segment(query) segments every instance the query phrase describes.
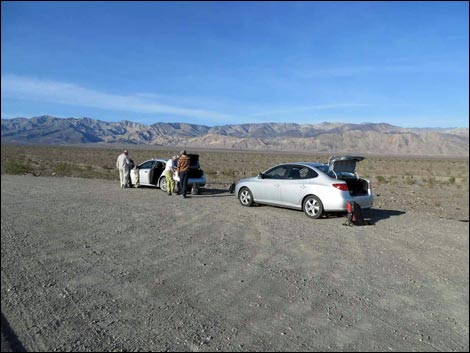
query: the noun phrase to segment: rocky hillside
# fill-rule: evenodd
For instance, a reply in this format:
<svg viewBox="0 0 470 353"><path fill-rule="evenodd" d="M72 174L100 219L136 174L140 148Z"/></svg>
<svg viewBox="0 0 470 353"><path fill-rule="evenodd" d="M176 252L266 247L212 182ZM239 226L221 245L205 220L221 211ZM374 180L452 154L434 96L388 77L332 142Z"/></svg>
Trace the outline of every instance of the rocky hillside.
<svg viewBox="0 0 470 353"><path fill-rule="evenodd" d="M157 123L149 126L129 121L108 122L87 118L69 118L65 119L48 116L30 118L1 119L1 138L3 143L56 144L107 143L146 144L169 146L174 145L183 146L262 150L288 150L322 152L366 153L408 155L463 156L468 156L469 148L469 137L468 128L448 129L408 129L386 124L374 124L370 123L356 124L327 123L317 124L273 123L227 125L213 127L182 123Z"/></svg>

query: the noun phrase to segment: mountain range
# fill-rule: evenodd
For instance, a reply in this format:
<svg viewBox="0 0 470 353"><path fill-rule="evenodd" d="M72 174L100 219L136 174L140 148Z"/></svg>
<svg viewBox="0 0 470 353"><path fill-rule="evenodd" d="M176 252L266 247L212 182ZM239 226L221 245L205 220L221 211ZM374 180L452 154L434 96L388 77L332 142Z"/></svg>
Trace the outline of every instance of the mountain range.
<svg viewBox="0 0 470 353"><path fill-rule="evenodd" d="M110 144L147 144L151 145L260 150L276 150L335 153L366 153L395 155L468 156L469 150L469 128L443 129L421 128L404 128L384 123L363 123L359 124L343 123L300 124L292 123L266 123L211 126L183 123L158 123L147 125L126 120L118 122L107 122L89 118L60 118L49 116L6 119L1 119L1 143L40 144L87 144L91 143Z"/></svg>

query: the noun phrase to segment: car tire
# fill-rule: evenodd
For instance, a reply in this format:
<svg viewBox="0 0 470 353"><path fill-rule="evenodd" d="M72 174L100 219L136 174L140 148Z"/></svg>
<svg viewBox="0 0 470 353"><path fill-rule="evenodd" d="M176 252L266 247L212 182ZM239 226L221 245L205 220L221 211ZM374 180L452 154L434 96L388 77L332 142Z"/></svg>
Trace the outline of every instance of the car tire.
<svg viewBox="0 0 470 353"><path fill-rule="evenodd" d="M238 198L242 206L248 207L252 206L254 202L252 192L247 188L245 187L241 189L238 195Z"/></svg>
<svg viewBox="0 0 470 353"><path fill-rule="evenodd" d="M303 202L302 208L305 214L310 218L317 219L321 217L323 213L323 206L321 201L318 197L314 195L309 195L311 196L306 197Z"/></svg>
<svg viewBox="0 0 470 353"><path fill-rule="evenodd" d="M165 192L167 191L167 188L166 177L161 177L159 182L159 186L162 191Z"/></svg>

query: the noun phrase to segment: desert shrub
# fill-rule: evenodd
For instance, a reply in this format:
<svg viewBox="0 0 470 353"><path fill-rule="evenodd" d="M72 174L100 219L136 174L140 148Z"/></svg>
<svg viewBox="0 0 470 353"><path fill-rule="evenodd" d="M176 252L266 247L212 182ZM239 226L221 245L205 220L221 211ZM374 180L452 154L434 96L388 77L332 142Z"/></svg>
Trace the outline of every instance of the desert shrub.
<svg viewBox="0 0 470 353"><path fill-rule="evenodd" d="M433 187L435 186L437 182L435 178L433 177L431 177L426 180L426 181L429 187Z"/></svg>
<svg viewBox="0 0 470 353"><path fill-rule="evenodd" d="M72 165L69 164L64 162L60 162L53 166L53 172L61 176L72 176L75 169Z"/></svg>
<svg viewBox="0 0 470 353"><path fill-rule="evenodd" d="M217 174L217 171L216 171L212 169L206 169L205 171L206 175L208 175L213 176Z"/></svg>
<svg viewBox="0 0 470 353"><path fill-rule="evenodd" d="M20 174L31 173L32 169L30 165L28 164L13 160L12 161L8 161L6 162L4 167L5 169L5 173L10 174Z"/></svg>
<svg viewBox="0 0 470 353"><path fill-rule="evenodd" d="M223 173L226 176L234 176L235 174L234 170L230 168L223 170L222 174Z"/></svg>
<svg viewBox="0 0 470 353"><path fill-rule="evenodd" d="M455 184L456 178L453 176L449 177L449 181L448 179L449 184Z"/></svg>
<svg viewBox="0 0 470 353"><path fill-rule="evenodd" d="M380 175L375 177L377 178L376 179L377 183L379 183L380 184L385 183L386 180L385 177L384 177Z"/></svg>

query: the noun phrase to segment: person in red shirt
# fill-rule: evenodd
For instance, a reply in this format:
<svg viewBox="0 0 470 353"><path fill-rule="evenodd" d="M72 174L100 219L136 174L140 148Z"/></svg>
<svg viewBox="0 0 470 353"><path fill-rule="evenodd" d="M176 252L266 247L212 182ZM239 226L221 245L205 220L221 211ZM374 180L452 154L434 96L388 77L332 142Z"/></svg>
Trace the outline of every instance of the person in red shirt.
<svg viewBox="0 0 470 353"><path fill-rule="evenodd" d="M180 179L178 186L179 193L184 197L182 198L187 198L186 194L188 181L188 177L190 162L190 157L186 155L186 151L182 150L179 155L178 163L177 168L178 175Z"/></svg>

